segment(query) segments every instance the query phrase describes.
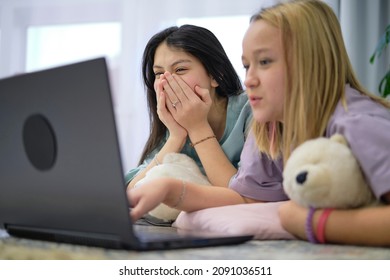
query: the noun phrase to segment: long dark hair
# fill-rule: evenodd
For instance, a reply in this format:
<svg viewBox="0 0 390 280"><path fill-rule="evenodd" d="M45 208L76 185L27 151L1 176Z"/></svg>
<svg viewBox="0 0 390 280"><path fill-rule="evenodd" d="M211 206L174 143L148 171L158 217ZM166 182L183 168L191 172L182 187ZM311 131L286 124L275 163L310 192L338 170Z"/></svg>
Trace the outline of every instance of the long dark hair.
<svg viewBox="0 0 390 280"><path fill-rule="evenodd" d="M155 75L153 69L155 52L158 46L164 42L170 47L181 50L197 58L205 68L207 73L213 77L219 85L216 89L216 93L220 96L226 97L242 93L243 89L239 77L219 41L213 33L207 29L198 26L190 25L183 25L179 27L176 26L170 27L154 35L147 44L143 54L142 67L142 75L146 91L150 122L150 136L146 143L142 154L139 163L140 164L144 161L148 154L158 147L165 135L167 130L166 126L160 121L157 112L157 104L156 93L154 89Z"/></svg>

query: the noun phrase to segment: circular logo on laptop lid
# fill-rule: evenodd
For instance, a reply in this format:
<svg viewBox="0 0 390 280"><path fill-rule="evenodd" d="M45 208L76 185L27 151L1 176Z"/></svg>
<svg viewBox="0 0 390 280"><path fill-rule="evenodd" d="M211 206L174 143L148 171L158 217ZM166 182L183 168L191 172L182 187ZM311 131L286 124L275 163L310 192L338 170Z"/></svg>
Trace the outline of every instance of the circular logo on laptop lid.
<svg viewBox="0 0 390 280"><path fill-rule="evenodd" d="M23 142L26 154L29 160L33 166L39 170L43 171L48 170L52 168L55 162L57 154L57 147L55 135L54 131L51 125L47 119L43 115L39 114L35 114L28 117L25 122L23 128Z"/></svg>

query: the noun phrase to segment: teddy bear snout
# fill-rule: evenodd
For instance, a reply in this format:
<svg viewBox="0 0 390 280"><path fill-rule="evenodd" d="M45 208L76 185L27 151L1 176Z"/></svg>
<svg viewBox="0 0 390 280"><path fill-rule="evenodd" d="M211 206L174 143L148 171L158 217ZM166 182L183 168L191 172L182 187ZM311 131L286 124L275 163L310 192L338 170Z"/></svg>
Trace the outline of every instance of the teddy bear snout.
<svg viewBox="0 0 390 280"><path fill-rule="evenodd" d="M302 184L306 181L308 172L306 171L302 171L304 172L300 172L296 177L296 180L298 184Z"/></svg>

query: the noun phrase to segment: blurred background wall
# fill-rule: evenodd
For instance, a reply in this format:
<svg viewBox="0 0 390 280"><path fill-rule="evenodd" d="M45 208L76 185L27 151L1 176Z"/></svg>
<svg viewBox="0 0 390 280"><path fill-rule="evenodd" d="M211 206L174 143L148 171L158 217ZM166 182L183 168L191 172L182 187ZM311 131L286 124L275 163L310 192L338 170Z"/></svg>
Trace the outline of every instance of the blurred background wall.
<svg viewBox="0 0 390 280"><path fill-rule="evenodd" d="M242 79L244 75L241 63L241 41L249 22L249 17L262 7L274 4L279 0L246 0L242 1L230 0L168 0L162 1L148 0L0 0L0 78L101 56L108 57L116 117L125 171L136 165L149 132L147 111L143 87L140 75L141 69L141 58L145 45L151 36L165 27L189 23L203 26L211 30L220 40ZM377 86L390 62L388 52L374 65L369 64L369 59L386 25L390 23L390 6L388 0L327 0L340 18L348 51L358 76L369 90L377 93Z"/></svg>

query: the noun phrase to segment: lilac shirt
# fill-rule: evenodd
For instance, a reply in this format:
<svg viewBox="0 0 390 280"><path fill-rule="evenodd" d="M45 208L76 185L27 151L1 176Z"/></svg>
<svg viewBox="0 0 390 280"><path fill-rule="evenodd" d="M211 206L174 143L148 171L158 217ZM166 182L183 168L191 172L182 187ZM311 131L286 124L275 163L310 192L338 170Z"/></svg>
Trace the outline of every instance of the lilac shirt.
<svg viewBox="0 0 390 280"><path fill-rule="evenodd" d="M377 198L390 191L390 111L381 105L373 101L368 97L361 94L347 85L346 88L347 110L339 103L327 127L326 135L329 136L338 133L342 134L347 140L353 153L357 159L361 167L367 181Z"/></svg>
<svg viewBox="0 0 390 280"><path fill-rule="evenodd" d="M268 156L259 152L253 133L251 132L248 136L243 148L241 155L240 167L235 175L230 182L229 187L246 197L257 200L270 202L275 201L288 200L288 198L284 192L282 183L283 179L282 175L283 167L283 160L272 161Z"/></svg>
<svg viewBox="0 0 390 280"><path fill-rule="evenodd" d="M340 101L328 124L326 132L326 138L338 132L346 137L352 151L360 164L367 181L377 198L390 191L390 111L386 108L367 97L346 85L347 112L344 108ZM241 156L241 165L237 173L230 181L230 187L242 195L250 198L262 201L274 201L287 200L288 198L284 192L282 184L283 160L279 159L275 161L270 160L267 156L260 153L255 142L254 136L251 132L244 146Z"/></svg>

